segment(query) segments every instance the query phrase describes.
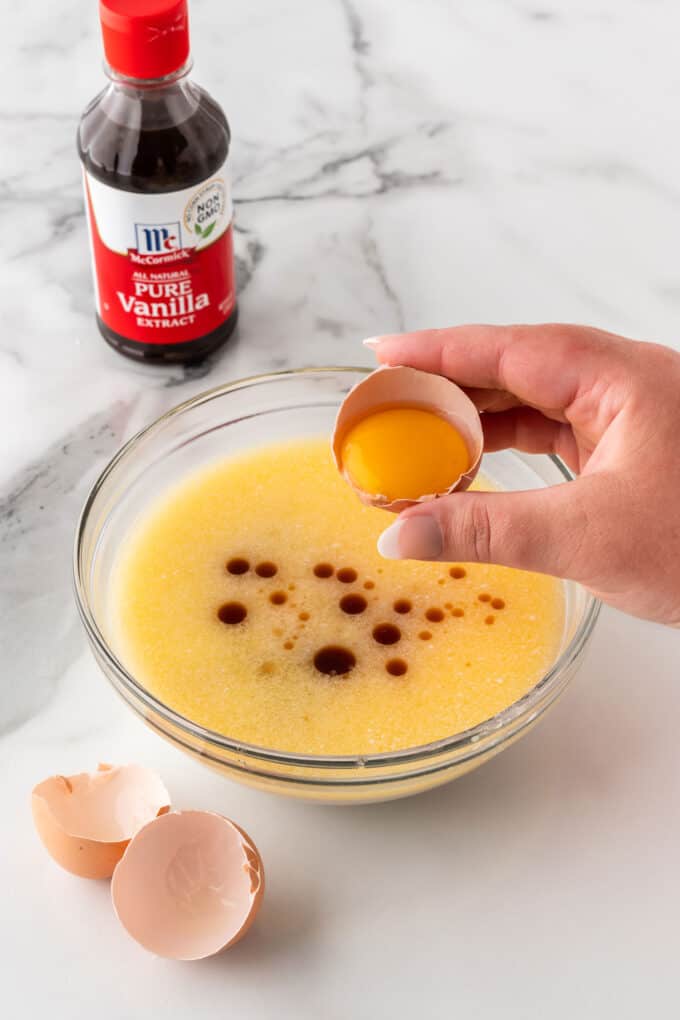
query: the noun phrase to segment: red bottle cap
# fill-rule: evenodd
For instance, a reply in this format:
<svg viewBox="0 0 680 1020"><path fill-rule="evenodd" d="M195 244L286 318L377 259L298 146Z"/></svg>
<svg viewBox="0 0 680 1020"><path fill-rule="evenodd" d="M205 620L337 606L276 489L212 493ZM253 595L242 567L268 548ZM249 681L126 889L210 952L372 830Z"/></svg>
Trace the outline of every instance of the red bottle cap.
<svg viewBox="0 0 680 1020"><path fill-rule="evenodd" d="M187 0L100 0L100 16L106 62L118 73L128 77L144 79L160 78L174 72L187 61L189 54L189 42Z"/></svg>

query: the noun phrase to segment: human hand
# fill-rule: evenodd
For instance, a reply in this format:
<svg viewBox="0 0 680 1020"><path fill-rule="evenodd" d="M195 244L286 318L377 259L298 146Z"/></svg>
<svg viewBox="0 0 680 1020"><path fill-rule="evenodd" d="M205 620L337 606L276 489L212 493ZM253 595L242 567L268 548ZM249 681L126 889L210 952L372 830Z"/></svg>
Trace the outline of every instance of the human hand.
<svg viewBox="0 0 680 1020"><path fill-rule="evenodd" d="M486 452L512 447L531 453L556 453L579 477L571 482L539 490L513 493L460 492L406 509L382 535L377 548L387 558L491 562L577 580L603 601L640 617L680 626L680 355L666 347L631 341L588 327L549 324L530 326L464 326L381 337L366 341L383 365L406 365L449 377L466 390L481 413Z"/></svg>

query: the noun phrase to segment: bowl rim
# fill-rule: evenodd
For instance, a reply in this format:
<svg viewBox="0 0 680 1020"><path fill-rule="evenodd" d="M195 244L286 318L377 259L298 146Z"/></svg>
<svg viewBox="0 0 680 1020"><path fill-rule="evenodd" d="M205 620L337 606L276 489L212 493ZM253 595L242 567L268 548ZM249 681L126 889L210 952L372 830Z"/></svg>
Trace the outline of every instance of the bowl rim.
<svg viewBox="0 0 680 1020"><path fill-rule="evenodd" d="M97 658L103 660L116 677L119 689L125 690L175 728L205 745L238 755L244 755L276 765L309 769L332 769L381 768L406 765L453 752L476 749L481 753L489 749L486 739L497 734L502 741L521 730L541 714L560 693L566 684L565 674L588 642L601 608L601 601L586 590L582 618L569 642L549 669L527 693L497 714L459 733L431 742L393 751L336 755L305 754L275 750L235 739L198 724L177 712L143 687L125 667L113 652L98 625L88 599L83 572L82 555L86 529L99 493L118 466L146 438L162 430L166 424L189 410L233 392L289 378L328 374L368 374L373 370L364 366L336 366L330 365L283 370L244 377L203 391L173 407L134 434L107 463L91 487L78 518L73 547L73 587L79 615ZM567 482L575 477L557 455L542 454L552 461ZM160 732L166 732L133 703L132 707ZM197 749L181 742L188 751ZM467 754L453 760L466 760ZM175 734L165 734L175 740Z"/></svg>

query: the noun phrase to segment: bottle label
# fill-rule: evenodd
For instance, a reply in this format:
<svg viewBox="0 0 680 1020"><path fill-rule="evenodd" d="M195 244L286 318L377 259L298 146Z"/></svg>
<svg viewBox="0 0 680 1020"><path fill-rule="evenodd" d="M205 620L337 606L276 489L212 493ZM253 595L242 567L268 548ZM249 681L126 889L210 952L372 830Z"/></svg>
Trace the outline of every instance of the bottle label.
<svg viewBox="0 0 680 1020"><path fill-rule="evenodd" d="M215 175L190 188L159 194L126 192L102 183L84 170L85 199L89 226L95 289L98 315L109 328L127 339L147 344L168 344L192 341L216 329L229 317L235 306L231 195L224 165Z"/></svg>

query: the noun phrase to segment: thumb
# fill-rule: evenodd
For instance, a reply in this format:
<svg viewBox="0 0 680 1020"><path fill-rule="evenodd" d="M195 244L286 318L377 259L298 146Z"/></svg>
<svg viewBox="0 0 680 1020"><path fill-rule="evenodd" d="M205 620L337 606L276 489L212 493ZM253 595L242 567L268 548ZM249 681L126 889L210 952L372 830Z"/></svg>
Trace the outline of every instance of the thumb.
<svg viewBox="0 0 680 1020"><path fill-rule="evenodd" d="M407 509L378 539L378 550L384 558L492 563L585 581L597 568L590 551L597 548L601 559L606 536L602 526L607 519L605 486L593 475L544 489L518 492L469 492L457 493Z"/></svg>

